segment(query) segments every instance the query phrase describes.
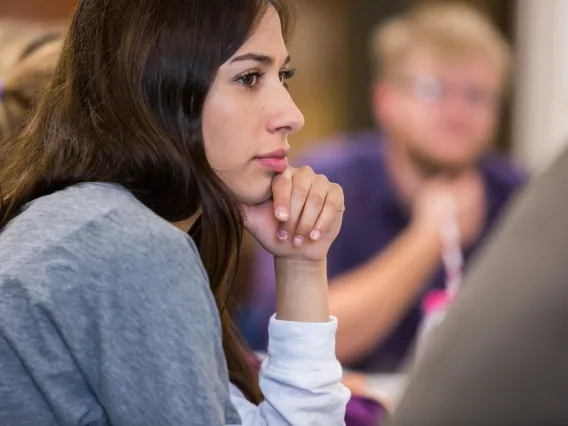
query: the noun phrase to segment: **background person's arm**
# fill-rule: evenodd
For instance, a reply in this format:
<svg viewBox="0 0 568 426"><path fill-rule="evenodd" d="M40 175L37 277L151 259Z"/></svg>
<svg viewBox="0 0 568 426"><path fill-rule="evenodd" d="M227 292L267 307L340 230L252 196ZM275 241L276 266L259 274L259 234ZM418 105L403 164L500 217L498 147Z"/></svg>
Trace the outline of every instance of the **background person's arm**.
<svg viewBox="0 0 568 426"><path fill-rule="evenodd" d="M339 319L337 339L337 356L342 363L353 363L364 357L387 337L416 300L431 274L440 263L442 249L440 244L439 229L443 215L447 214L448 196L454 200L457 208L456 212L462 236L462 244L467 245L479 235L485 214L484 196L480 177L474 174L465 174L454 179L431 179L423 184L414 201L412 222L407 230L385 250L365 265L353 271L338 277L331 281L330 292L330 312Z"/></svg>
<svg viewBox="0 0 568 426"><path fill-rule="evenodd" d="M497 424L568 424L568 408L565 397L568 393L568 374L566 370L568 355L568 200L565 193L568 176L568 151L545 174L529 185L509 210L465 279L463 291L433 340L422 363L418 366L394 418L392 426L429 426Z"/></svg>
<svg viewBox="0 0 568 426"><path fill-rule="evenodd" d="M428 277L439 263L440 257L439 239L436 230L409 229L402 235L386 250L361 267L340 276L331 281L329 292L330 310L333 315L340 319L338 328L336 349L338 358L342 363L355 362L367 355L381 341L388 335L415 301Z"/></svg>

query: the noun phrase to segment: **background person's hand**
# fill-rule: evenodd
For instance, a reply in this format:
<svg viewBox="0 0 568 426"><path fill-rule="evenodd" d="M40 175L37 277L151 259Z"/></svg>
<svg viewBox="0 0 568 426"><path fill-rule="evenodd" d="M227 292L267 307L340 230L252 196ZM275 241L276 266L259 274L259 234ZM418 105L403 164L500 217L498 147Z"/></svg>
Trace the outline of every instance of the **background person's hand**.
<svg viewBox="0 0 568 426"><path fill-rule="evenodd" d="M447 216L449 209L454 209L459 224L462 246L467 246L476 240L480 234L485 218L486 210L483 184L479 175L475 173L465 173L453 178L432 178L423 185L416 196L413 207L412 226L421 231L438 234L442 222Z"/></svg>
<svg viewBox="0 0 568 426"><path fill-rule="evenodd" d="M457 215L460 228L462 246L466 247L476 241L482 231L486 216L486 202L482 177L477 173L464 173L452 181L452 187L457 209Z"/></svg>

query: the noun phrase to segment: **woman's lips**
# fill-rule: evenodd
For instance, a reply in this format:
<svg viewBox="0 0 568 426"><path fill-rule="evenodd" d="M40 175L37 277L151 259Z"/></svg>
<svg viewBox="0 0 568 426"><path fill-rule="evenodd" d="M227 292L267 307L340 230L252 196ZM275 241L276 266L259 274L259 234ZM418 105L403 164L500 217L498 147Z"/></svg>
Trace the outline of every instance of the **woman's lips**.
<svg viewBox="0 0 568 426"><path fill-rule="evenodd" d="M255 160L261 164L264 167L276 173L281 173L285 171L288 166L287 156L289 152L289 149L280 149L275 151L274 151L255 157Z"/></svg>
<svg viewBox="0 0 568 426"><path fill-rule="evenodd" d="M254 159L264 167L276 173L281 173L285 171L288 165L287 157L263 157Z"/></svg>

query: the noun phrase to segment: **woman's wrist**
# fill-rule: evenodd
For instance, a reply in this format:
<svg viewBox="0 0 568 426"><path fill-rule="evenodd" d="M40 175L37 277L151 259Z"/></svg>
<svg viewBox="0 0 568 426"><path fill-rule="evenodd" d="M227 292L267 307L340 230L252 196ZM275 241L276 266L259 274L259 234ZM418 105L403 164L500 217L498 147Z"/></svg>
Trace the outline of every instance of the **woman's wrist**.
<svg viewBox="0 0 568 426"><path fill-rule="evenodd" d="M297 274L316 275L327 274L327 261L325 258L321 260L315 260L281 257L274 256L275 267Z"/></svg>
<svg viewBox="0 0 568 426"><path fill-rule="evenodd" d="M304 322L329 322L329 312L327 270L326 260L317 261L285 258L274 258L276 278L276 313L278 319L287 321Z"/></svg>

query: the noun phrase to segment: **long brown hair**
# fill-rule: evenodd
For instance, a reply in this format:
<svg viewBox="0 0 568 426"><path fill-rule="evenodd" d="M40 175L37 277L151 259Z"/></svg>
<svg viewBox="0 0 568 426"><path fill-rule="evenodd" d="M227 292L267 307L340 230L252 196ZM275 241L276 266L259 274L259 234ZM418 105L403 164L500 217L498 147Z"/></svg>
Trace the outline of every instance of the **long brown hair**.
<svg viewBox="0 0 568 426"><path fill-rule="evenodd" d="M0 230L31 200L81 182L112 182L122 185L159 216L171 222L185 220L202 207L202 215L192 230L221 313L224 352L228 362L230 380L238 386L252 402L259 402L261 396L256 379L251 371L249 358L225 308L228 300L238 258L243 226L239 205L211 168L206 157L202 136L201 119L204 102L218 70L249 37L271 5L280 15L284 34L288 35L292 24L289 0L80 0L73 17L53 79L29 124L19 136L8 140L0 148Z"/></svg>

